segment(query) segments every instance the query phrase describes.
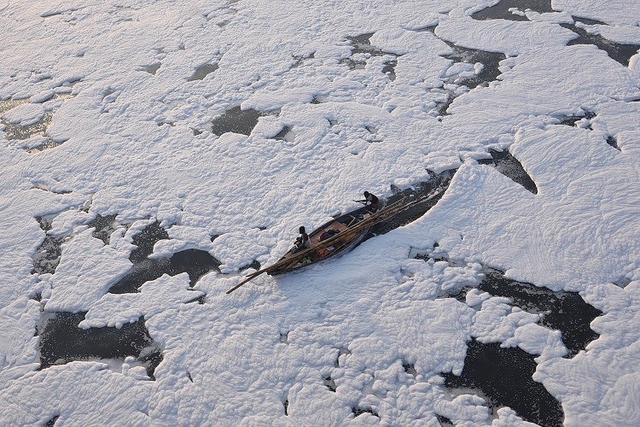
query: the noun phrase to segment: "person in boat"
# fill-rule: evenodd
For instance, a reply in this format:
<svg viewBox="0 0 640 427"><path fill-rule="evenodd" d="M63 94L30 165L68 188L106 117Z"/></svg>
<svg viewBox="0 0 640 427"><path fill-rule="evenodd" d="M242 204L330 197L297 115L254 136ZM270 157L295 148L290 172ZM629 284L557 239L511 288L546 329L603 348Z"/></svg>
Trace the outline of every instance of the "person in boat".
<svg viewBox="0 0 640 427"><path fill-rule="evenodd" d="M308 234L307 234L304 226L300 226L299 228L299 232L300 234L297 238L294 244L296 251L296 252L301 251L310 247L310 242Z"/></svg>
<svg viewBox="0 0 640 427"><path fill-rule="evenodd" d="M369 207L369 210L373 212L377 211L380 207L380 202L378 197L373 194L368 192L369 191L364 191L363 195L365 196L364 202L365 206Z"/></svg>

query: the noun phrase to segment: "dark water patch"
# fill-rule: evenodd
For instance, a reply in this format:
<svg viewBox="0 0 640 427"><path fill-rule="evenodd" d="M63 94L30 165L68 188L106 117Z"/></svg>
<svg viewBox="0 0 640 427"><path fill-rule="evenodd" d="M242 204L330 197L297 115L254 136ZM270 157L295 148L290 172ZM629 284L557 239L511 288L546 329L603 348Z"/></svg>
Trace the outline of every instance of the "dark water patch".
<svg viewBox="0 0 640 427"><path fill-rule="evenodd" d="M490 82L495 81L501 73L499 69L499 63L507 57L502 53L492 52L476 49L467 48L456 45L454 43L440 39L444 42L455 52L442 56L455 62L462 62L471 64L482 63L483 67L481 71L473 76L469 77L461 77L457 83L462 84L472 89L480 85L485 87Z"/></svg>
<svg viewBox="0 0 640 427"><path fill-rule="evenodd" d="M444 96L442 101L436 101L437 106L436 106L435 110L438 116L438 118L441 122L441 117L449 114L448 109L451 104L456 97L453 91L443 91Z"/></svg>
<svg viewBox="0 0 640 427"><path fill-rule="evenodd" d="M518 348L501 348L499 343L484 344L473 339L468 346L461 377L448 373L443 374L445 381L445 386L449 388L463 388L478 389L490 399L489 405L493 408L507 406L514 410L524 420L544 426L562 426L564 414L561 404L546 390L542 384L533 380L532 376L536 369L536 364L533 356Z"/></svg>
<svg viewBox="0 0 640 427"><path fill-rule="evenodd" d="M591 323L596 317L603 315L601 311L586 303L578 293L574 292L553 291L547 288L539 287L529 283L516 281L506 278L503 272L492 269L488 269L483 280L480 285L479 289L492 295L510 298L514 304L526 311L544 314L539 323L547 327L561 332L563 342L569 351L568 357L572 357L580 351L585 349L586 345L600 336L589 327Z"/></svg>
<svg viewBox="0 0 640 427"><path fill-rule="evenodd" d="M139 69L150 74L155 75L162 64L159 62L156 63L147 65L140 66Z"/></svg>
<svg viewBox="0 0 640 427"><path fill-rule="evenodd" d="M496 81L501 73L499 69L499 62L507 58L504 54L500 53L462 47L436 36L442 41L448 45L454 52L440 56L451 60L455 63L462 63L473 64L480 63L484 66L477 74L469 75L456 75L444 78L444 83L463 85L471 89L473 89L479 86L486 87L491 82ZM435 101L437 105L434 111L440 116L447 115L448 108L456 97L460 95L451 90L439 89L434 89L434 93L442 92L442 100ZM435 36L435 31L436 26L425 27L425 31L431 31Z"/></svg>
<svg viewBox="0 0 640 427"><path fill-rule="evenodd" d="M619 151L621 151L621 150L617 143L617 139L614 136L610 135L606 137L606 143L613 148Z"/></svg>
<svg viewBox="0 0 640 427"><path fill-rule="evenodd" d="M348 65L347 66L350 70L363 69L364 69L366 65L366 61L360 60L354 60L351 58L344 58L339 61L340 64Z"/></svg>
<svg viewBox="0 0 640 427"><path fill-rule="evenodd" d="M156 243L161 240L168 240L169 238L168 234L164 228L157 221L148 225L140 232L133 237L132 242L137 248L132 251L129 257L130 261L134 263L140 262L146 259L153 252L153 248Z"/></svg>
<svg viewBox="0 0 640 427"><path fill-rule="evenodd" d="M374 33L365 33L360 35L354 36L347 36L345 40L348 40L352 46L352 54L362 53L366 53L375 56L379 56L385 54L385 52L378 48L372 45L370 40Z"/></svg>
<svg viewBox="0 0 640 427"><path fill-rule="evenodd" d="M190 301L185 302L188 303L197 303L200 305L202 305L206 303L206 294L202 295L200 295L200 296Z"/></svg>
<svg viewBox="0 0 640 427"><path fill-rule="evenodd" d="M53 427L58 419L59 417L59 415L56 415L51 418L45 423L45 427Z"/></svg>
<svg viewBox="0 0 640 427"><path fill-rule="evenodd" d="M590 120L597 116L595 113L591 111L583 109L580 109L580 113L571 115L564 115L555 117L558 121L558 125L572 126L576 126L578 122L579 122L583 119Z"/></svg>
<svg viewBox="0 0 640 427"><path fill-rule="evenodd" d="M202 80L208 75L215 71L219 68L218 64L205 63L197 67L194 72L187 80L188 81Z"/></svg>
<svg viewBox="0 0 640 427"><path fill-rule="evenodd" d="M29 299L39 302L43 301L42 300L42 292L40 291L34 291L36 292L32 293L29 295ZM38 334L37 329L36 327L36 335Z"/></svg>
<svg viewBox="0 0 640 427"><path fill-rule="evenodd" d="M410 362L403 361L402 366L405 372L406 373L411 375L415 377L417 374L417 372L413 363L408 363Z"/></svg>
<svg viewBox="0 0 640 427"><path fill-rule="evenodd" d="M85 317L86 313L73 313L61 312L54 314L52 318L47 321L40 336L40 369L45 369L51 366L64 364L77 360L86 360L115 359L123 361L128 356L135 357L138 362L145 367L150 378L155 379L153 375L156 368L162 359L162 353L149 334L142 317L135 322L124 325L120 329L113 327L107 327L82 329L77 326Z"/></svg>
<svg viewBox="0 0 640 427"><path fill-rule="evenodd" d="M486 292L493 296L505 297L510 299L514 305L528 312L543 315L537 323L554 330L559 330L564 344L568 350L567 359L575 356L579 351L584 350L589 343L596 339L600 336L590 328L590 324L595 318L601 316L602 312L585 302L578 292L554 291L545 287L539 287L529 283L516 281L505 277L504 272L491 268L485 267L483 279L477 288L481 291ZM447 254L436 250L417 254L415 258L424 260L445 261L456 267L460 264L449 260ZM461 302L466 303L466 294L472 287L465 287L446 295L446 297L454 298Z"/></svg>
<svg viewBox="0 0 640 427"><path fill-rule="evenodd" d="M575 22L579 22L584 24L587 25L607 25L607 24L601 21L589 18L587 18L574 16L572 17Z"/></svg>
<svg viewBox="0 0 640 427"><path fill-rule="evenodd" d="M512 155L507 151L500 151L491 149L490 152L492 158L479 160L478 163L491 165L502 174L519 184L532 193L537 194L538 192L536 184L524 169L521 163Z"/></svg>
<svg viewBox="0 0 640 427"><path fill-rule="evenodd" d="M397 66L397 60L388 60L383 63L383 65L382 72L387 75L390 80L391 81L395 81L396 79L395 67Z"/></svg>
<svg viewBox="0 0 640 427"><path fill-rule="evenodd" d="M327 387L330 391L335 392L336 392L337 386L334 380L330 375L327 375L322 378L323 382L323 385Z"/></svg>
<svg viewBox="0 0 640 427"><path fill-rule="evenodd" d="M95 229L92 233L92 236L103 241L105 245L108 245L111 234L116 230L117 224L115 220L117 214L103 216L99 214L86 225Z"/></svg>
<svg viewBox="0 0 640 427"><path fill-rule="evenodd" d="M630 284L631 283L631 279L627 277L623 276L622 276L611 282L615 285L619 287L623 288Z"/></svg>
<svg viewBox="0 0 640 427"><path fill-rule="evenodd" d="M289 342L288 337L289 335L289 331L279 332L279 340L281 343L288 344Z"/></svg>
<svg viewBox="0 0 640 427"><path fill-rule="evenodd" d="M162 350L157 345L154 345L143 348L138 356L137 360L143 364L146 368L147 374L152 381L156 379L154 374L156 369L158 365L162 362L163 358Z"/></svg>
<svg viewBox="0 0 640 427"><path fill-rule="evenodd" d="M3 119L0 120L0 121L4 126L4 131L5 135L8 140L24 140L38 134L44 134L52 119L52 113L45 113L42 119L32 124L24 126L13 124Z"/></svg>
<svg viewBox="0 0 640 427"><path fill-rule="evenodd" d="M372 227L370 235L365 238L365 240L376 235L384 234L398 227L411 223L422 216L437 203L444 194L456 170L449 170L438 174L432 174L431 180L417 184L410 188L395 193L386 200L387 205L392 204L404 198L408 202L415 199L431 195L432 197L406 210L386 221L379 223Z"/></svg>
<svg viewBox="0 0 640 427"><path fill-rule="evenodd" d="M368 413L374 416L379 418L379 414L372 408L368 407L362 407L358 406L356 407L352 407L352 412L354 416L354 418L366 413Z"/></svg>
<svg viewBox="0 0 640 427"><path fill-rule="evenodd" d="M254 259L251 263L247 265L240 268L239 271L245 270L250 268L255 270L257 271L261 269L261 263L258 261Z"/></svg>
<svg viewBox="0 0 640 427"><path fill-rule="evenodd" d="M191 374L188 370L186 373L186 375L189 380L189 381L193 383L194 382Z"/></svg>
<svg viewBox="0 0 640 427"><path fill-rule="evenodd" d="M211 130L214 134L219 135L230 132L241 134L248 136L250 135L253 129L257 124L258 120L263 114L253 109L242 110L239 106L227 111L213 120Z"/></svg>
<svg viewBox="0 0 640 427"><path fill-rule="evenodd" d="M409 31L418 32L429 32L434 33L435 29L436 28L438 24L432 24L434 25L429 25L422 27L410 29L406 29Z"/></svg>
<svg viewBox="0 0 640 427"><path fill-rule="evenodd" d="M127 275L117 283L109 289L110 293L118 294L127 293L136 293L141 286L145 283L159 278L164 274L172 276L186 272L189 277L191 286L193 286L202 276L211 271L219 271L220 262L205 251L194 249L188 249L174 254L169 258L157 258L152 259L146 258L140 261L136 261Z"/></svg>
<svg viewBox="0 0 640 427"><path fill-rule="evenodd" d="M357 36L348 36L345 38L350 44L352 49L350 58L344 58L339 61L339 63L347 65L351 70L365 68L367 59L371 57L388 55L397 58L398 55L388 52L386 52L379 48L372 45L370 40L374 33L365 33ZM391 80L395 80L395 67L397 64L397 60L393 59L385 62L382 72L388 75ZM357 59L353 59L353 55L364 54L357 57ZM364 57L364 59L360 59L360 57Z"/></svg>
<svg viewBox="0 0 640 427"><path fill-rule="evenodd" d="M528 17L513 13L508 10L514 8L524 12L528 9L541 13L555 12L551 6L551 0L501 0L499 3L476 12L471 15L472 18L477 20L498 19L503 19L517 21L527 21Z"/></svg>
<svg viewBox="0 0 640 427"><path fill-rule="evenodd" d="M49 192L56 194L69 194L73 192L70 190L56 190L52 189L45 185L39 184L33 184L32 189L36 189Z"/></svg>
<svg viewBox="0 0 640 427"><path fill-rule="evenodd" d="M295 136L290 126L284 126L281 131L276 134L273 138L277 140L289 142L293 142L295 138Z"/></svg>
<svg viewBox="0 0 640 427"><path fill-rule="evenodd" d="M584 29L573 24L563 23L559 25L576 33L577 37L568 42L568 45L590 44L606 52L609 57L614 60L625 66L628 66L630 57L637 53L640 48L640 44L633 44L617 43L609 40L598 34L593 34L588 32Z"/></svg>
<svg viewBox="0 0 640 427"><path fill-rule="evenodd" d="M288 415L289 400L285 399L283 402L283 407L285 416L289 416Z"/></svg>
<svg viewBox="0 0 640 427"><path fill-rule="evenodd" d="M33 257L33 268L30 274L43 274L48 273L53 274L59 264L62 251L61 245L64 241L64 237L57 237L48 233L51 229L51 223L48 219L41 217L36 217L37 220L42 230L46 233L45 238L37 249L35 254Z"/></svg>
<svg viewBox="0 0 640 427"><path fill-rule="evenodd" d="M308 55L292 55L292 56L295 61L292 66L291 68L295 68L301 66L304 62L306 60L315 58L315 52L313 52Z"/></svg>
<svg viewBox="0 0 640 427"><path fill-rule="evenodd" d="M452 421L448 418L444 416L437 414L435 414L436 417L441 427L453 427L454 425Z"/></svg>
<svg viewBox="0 0 640 427"><path fill-rule="evenodd" d="M39 225L41 229L41 230L46 232L50 231L52 227L52 223L50 219L46 218L47 217L37 216L39 217L35 217L35 218Z"/></svg>

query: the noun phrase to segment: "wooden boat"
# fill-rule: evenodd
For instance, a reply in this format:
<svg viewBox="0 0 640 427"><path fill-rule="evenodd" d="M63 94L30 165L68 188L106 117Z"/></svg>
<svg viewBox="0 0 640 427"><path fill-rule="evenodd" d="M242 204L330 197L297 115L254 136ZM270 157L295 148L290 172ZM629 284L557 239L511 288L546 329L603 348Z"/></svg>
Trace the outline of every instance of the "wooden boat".
<svg viewBox="0 0 640 427"><path fill-rule="evenodd" d="M310 234L310 247L302 250L290 249L278 262L248 275L238 284L225 293L229 294L254 278L264 273L271 275L278 275L310 265L348 251L354 247L363 240L373 225L391 218L401 212L406 210L419 203L422 203L438 195L419 198L412 198L404 197L397 201L385 206L383 202L380 209L372 212L368 207L363 207L350 212L324 224Z"/></svg>
<svg viewBox="0 0 640 427"><path fill-rule="evenodd" d="M302 258L295 256L302 251L295 248L290 249L276 264L280 267L267 271L267 274L274 276L304 267L349 251L359 244L366 236L369 232L372 225L357 230L357 233L348 233L343 235L329 246L321 245L321 242L345 232L359 223L369 218L376 212L385 207L383 202L377 211L373 211L368 207L365 206L338 217L324 224L312 232L309 236L310 249L315 249Z"/></svg>

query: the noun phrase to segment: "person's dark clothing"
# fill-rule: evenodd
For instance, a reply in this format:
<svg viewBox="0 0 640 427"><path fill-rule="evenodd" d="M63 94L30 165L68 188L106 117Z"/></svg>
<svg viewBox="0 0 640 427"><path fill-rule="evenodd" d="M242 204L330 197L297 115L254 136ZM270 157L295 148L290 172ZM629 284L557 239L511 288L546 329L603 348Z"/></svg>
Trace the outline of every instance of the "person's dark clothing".
<svg viewBox="0 0 640 427"><path fill-rule="evenodd" d="M309 248L310 244L309 237L307 233L303 231L304 232L301 232L299 237L296 239L295 244L296 250L298 251Z"/></svg>
<svg viewBox="0 0 640 427"><path fill-rule="evenodd" d="M373 194L367 192L365 195L365 206L368 206L372 211L376 211L378 210L380 206L380 202L378 197Z"/></svg>

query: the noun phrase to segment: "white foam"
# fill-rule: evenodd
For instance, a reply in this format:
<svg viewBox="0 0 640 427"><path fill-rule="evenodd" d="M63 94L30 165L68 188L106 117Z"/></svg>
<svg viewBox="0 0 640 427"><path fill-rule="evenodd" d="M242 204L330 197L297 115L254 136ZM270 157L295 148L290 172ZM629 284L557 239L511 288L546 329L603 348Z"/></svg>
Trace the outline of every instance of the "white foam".
<svg viewBox="0 0 640 427"><path fill-rule="evenodd" d="M626 68L592 45L565 46L576 34L559 26L569 14L600 20L616 26L590 28L613 40L639 43L635 3L553 0L554 14L524 13L533 21L475 20L468 15L496 1L448 0L405 4L378 1L354 2L105 2L3 4L5 54L0 72L0 97L5 119L23 125L51 113L46 137L61 145L38 153L24 151L42 139L13 142L0 135L0 237L0 330L0 402L9 402L0 413L0 425L43 424L57 414L65 425L124 424L208 425L263 424L331 425L377 421L367 412L354 419L352 408L371 409L388 425L435 424L437 412L461 424L514 424L522 421L505 407L493 421L482 398L468 394L451 398L442 385L441 372L461 373L469 338L516 345L539 357L535 376L562 404L567 425L593 425L605 420L637 424L637 282L618 288L640 276L637 174L640 153L637 102L639 95L637 57ZM404 187L429 179L431 173L460 167L447 193L427 215L404 227L366 241L350 254L283 277L262 276L230 296L223 292L241 280L235 272L256 260L266 266L287 251L299 225L312 229L339 213L352 209L364 188L386 198L391 184ZM120 325L143 316L152 339L162 345L163 359L152 382L128 361L113 372L107 363L80 361L39 371L34 330L41 304L27 299L40 293L45 311L88 311L85 326ZM591 325L602 336L572 359L564 359L557 333L536 324L537 315L514 309L508 301L469 290L465 304L449 297L481 282L481 263L504 269L508 276L559 289L580 290L589 302L606 312ZM222 272L204 275L190 291L184 274L144 284L138 294L111 295L107 289L129 270L133 235L157 219L170 236L154 245L155 258L192 248L208 251L222 262ZM450 61L451 49L441 38L463 47L507 54L497 80L470 90L451 77L481 72L481 65ZM33 256L46 235L33 217L53 217L52 234L65 237L61 262L54 274L32 274ZM211 120L236 105L265 112L250 135L212 135ZM486 158L487 148L509 149L537 185L536 196L477 159ZM371 47L389 53L357 56L367 64L352 71L344 61L353 53L347 37L372 32ZM113 233L108 246L92 236L85 223L96 215L117 214L122 227ZM435 242L461 265L409 259L411 247L427 251ZM558 125L558 119L587 109L598 114L581 128ZM216 62L220 68L202 81L188 82L195 65ZM284 141L272 139L285 125L295 129L295 138ZM396 58L394 82L382 70L386 62ZM337 387L334 394L322 382L329 374ZM620 152L606 145L608 135L615 136ZM184 303L206 292L205 304ZM140 67L160 63L155 76ZM446 115L438 110L454 96ZM413 364L415 376L402 365Z"/></svg>

